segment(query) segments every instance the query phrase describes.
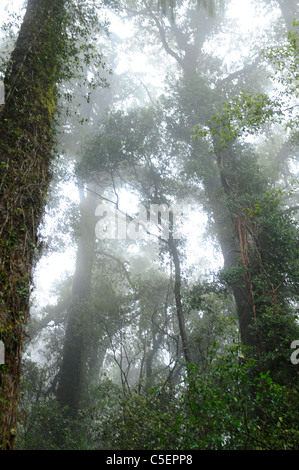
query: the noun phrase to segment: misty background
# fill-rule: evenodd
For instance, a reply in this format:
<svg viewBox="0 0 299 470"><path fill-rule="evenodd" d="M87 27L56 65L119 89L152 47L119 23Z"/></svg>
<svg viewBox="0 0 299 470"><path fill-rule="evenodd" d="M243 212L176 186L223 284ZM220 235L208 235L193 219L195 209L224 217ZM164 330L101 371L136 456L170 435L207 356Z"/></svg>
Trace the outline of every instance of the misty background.
<svg viewBox="0 0 299 470"><path fill-rule="evenodd" d="M107 2L86 2L98 19L99 29L89 33L95 52L76 79L61 85L57 118L58 144L51 185L40 233L41 255L35 267L31 298L31 314L23 361L23 398L20 405L20 448L164 449L235 448L254 448L261 438L261 448L298 445L298 431L292 423L292 438L273 433L273 441L262 435L261 422L279 423L280 398L275 394L275 407L272 411L268 394L247 429L242 411L242 400L254 381L250 375L243 389L238 388L245 375L239 367L244 357L241 342L251 347L248 331L240 328L241 305L254 305L253 312L262 304L268 323L276 316L261 284L266 283L273 300L281 285L287 286L281 295L288 305L288 314L294 319L299 311L297 286L298 260L291 241L285 242L286 233L298 219L298 70L294 69L288 41L288 31L297 32L293 19L299 13L296 1L229 0L204 2L188 0L173 2ZM180 240L159 238L162 220L157 225L156 234L139 240L96 237L96 224L105 224L105 218L96 217L96 208L103 202L130 224L141 206L149 210L150 204L188 206L190 212L181 218ZM13 48L16 34L25 12L25 2L3 0L0 4L2 61L6 60ZM282 343L274 334L284 331L285 324L273 328L262 323L259 331L267 331L266 364L270 364ZM253 296L252 285L245 303L240 293L244 266L254 269L259 268ZM192 364L201 385L193 383L185 364ZM217 359L232 358L235 369L227 362L219 372ZM263 253L248 262L247 253ZM266 419L258 414L264 405L268 414ZM238 408L230 414L230 398ZM279 215L272 215L279 197ZM282 59L275 50L286 51ZM227 348L232 348L235 353L226 355ZM279 265L284 256L288 265ZM220 388L212 391L212 382Z"/></svg>

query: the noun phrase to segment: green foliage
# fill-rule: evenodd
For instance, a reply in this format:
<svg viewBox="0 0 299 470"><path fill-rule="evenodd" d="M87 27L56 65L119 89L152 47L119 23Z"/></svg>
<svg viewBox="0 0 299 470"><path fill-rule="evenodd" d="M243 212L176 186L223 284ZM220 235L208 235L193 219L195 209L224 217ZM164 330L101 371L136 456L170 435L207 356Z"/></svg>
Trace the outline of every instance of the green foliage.
<svg viewBox="0 0 299 470"><path fill-rule="evenodd" d="M153 450L246 450L295 450L299 445L298 411L296 402L298 398L298 389L278 386L267 373L256 376L251 375L256 365L251 361L244 362L238 346L227 350L223 356L215 359L213 368L205 375L199 375L196 367L187 370L185 381L172 390L163 388L158 386L152 389L149 395L141 395L135 392L120 402L121 408L120 415L111 414L99 433L97 439L102 442L106 437L109 448L132 450L148 449Z"/></svg>
<svg viewBox="0 0 299 470"><path fill-rule="evenodd" d="M298 316L294 307L298 299L299 279L298 248L298 226L290 214L281 210L281 199L280 192L270 190L250 197L247 193L240 198L236 197L230 205L233 214L243 214L238 216L246 230L246 244L242 254L240 250L238 263L226 269L221 270L220 279L231 287L238 286L246 292L248 285L251 289L252 298L256 316L256 323L254 327L258 332L262 349L260 358L266 371L270 369L273 377L280 383L289 384L297 380L295 369L289 362L289 349L291 341L298 336Z"/></svg>
<svg viewBox="0 0 299 470"><path fill-rule="evenodd" d="M224 347L222 355L218 353L220 345L215 345L215 349L211 352L211 367L203 373L199 373L197 366L190 366L185 372L185 378L178 384L170 388L163 384L158 384L147 393L140 393L141 386L133 389L125 396L120 388L108 378L102 377L99 384L92 392L92 407L79 414L76 420L71 420L65 410L58 405L54 398L32 395L32 384L35 389L39 373L35 369L31 371L29 380L24 390L25 396L29 393L33 402L27 401L27 405L20 410L20 430L17 448L21 450L74 450L78 449L113 450L296 450L299 444L298 411L299 385L280 386L271 376L269 372L256 374L257 366L254 359L244 360L245 349L237 343L233 346Z"/></svg>
<svg viewBox="0 0 299 470"><path fill-rule="evenodd" d="M298 94L298 81L299 77L298 70L298 56L299 40L298 31L299 21L295 20L293 23L293 29L283 36L284 42L283 44L276 47L268 47L263 52L263 56L267 58L270 61L274 68L273 79L284 87L283 92L282 90L283 95L290 96Z"/></svg>
<svg viewBox="0 0 299 470"><path fill-rule="evenodd" d="M185 308L188 312L186 316L189 335L190 348L192 352L192 358L194 363L203 374L210 368L216 355L222 355L224 345L233 343L237 336L237 326L238 322L227 288L218 282L210 283L206 282L196 283L185 292L184 297Z"/></svg>
<svg viewBox="0 0 299 470"><path fill-rule="evenodd" d="M153 152L153 144L154 140L158 135L157 130L150 141L145 138L152 133L155 128L155 112L152 107L132 110L127 114L121 111L109 112L101 119L97 134L90 137L85 144L84 149L84 155L82 161L77 166L77 175L87 178L89 174L109 173L114 172L126 166L130 163L138 163L138 158L140 155Z"/></svg>
<svg viewBox="0 0 299 470"><path fill-rule="evenodd" d="M283 122L285 127L290 133L292 139L298 142L298 106L297 102L298 98L299 72L299 57L298 53L299 45L299 35L298 31L299 21L294 19L293 25L293 29L284 35L284 43L277 47L268 47L263 52L263 56L269 60L274 69L271 76L275 86L274 91L275 100L280 103L280 107L283 113Z"/></svg>
<svg viewBox="0 0 299 470"><path fill-rule="evenodd" d="M272 77L277 88L271 96L263 93L242 92L222 105L222 111L206 121L206 126L198 126L195 131L195 138L210 139L217 161L219 174L225 195L225 205L234 225L234 233L237 241L236 250L240 253L228 268L222 271L221 277L239 297L240 290L250 306L238 305L238 309L244 317L246 309L249 317L254 319L250 329L260 343L257 347L264 371L270 369L273 378L282 384L293 383L296 379L296 372L287 359L289 352L289 344L298 334L297 317L294 313L294 305L297 301L298 283L298 227L290 215L282 210L282 200L280 192L273 192L261 169L256 156L250 151L243 141L250 135L256 136L266 129L270 130L274 123L292 131L293 137L296 130L296 105L295 101L298 78L296 72L298 68L298 34L293 31L288 34L284 47L269 49L267 57L276 68L276 72Z"/></svg>
<svg viewBox="0 0 299 470"><path fill-rule="evenodd" d="M71 418L67 407L63 407L58 402L51 390L51 375L52 371L46 366L41 367L40 365L28 359L23 361L23 371L21 385L21 395L19 403L19 416L18 433L16 450L87 450L92 448L91 437L91 414L89 410L80 411L76 419Z"/></svg>
<svg viewBox="0 0 299 470"><path fill-rule="evenodd" d="M247 137L251 135L256 135L268 125L275 123L284 124L286 129L290 129L295 135L298 130L298 117L296 101L298 94L298 85L299 81L298 68L298 46L299 42L298 37L298 22L294 21L294 30L285 35L285 45L276 47L270 47L264 50L262 54L274 66L274 71L271 76L276 90L269 96L265 93L254 93L244 90L235 97L230 100L226 101L223 105L221 114L216 114L206 121L206 126L200 124L194 128L193 133L195 139L203 138L210 134L216 139L219 149L226 148L229 143L240 137Z"/></svg>
<svg viewBox="0 0 299 470"><path fill-rule="evenodd" d="M19 420L19 430L16 450L90 450L91 448L89 441L90 434L89 430L90 422L88 418L83 414L76 420L70 419L67 409L63 409L53 396L45 399L41 399L28 410L24 411Z"/></svg>
<svg viewBox="0 0 299 470"><path fill-rule="evenodd" d="M247 137L251 135L256 135L264 125L270 122L282 122L283 115L282 104L278 101L271 100L265 93L255 94L247 91L243 91L230 101L224 102L221 115L217 114L207 121L206 127L202 127L196 126L193 131L194 138L205 137L210 134L215 138L219 149L227 148L229 143L240 137Z"/></svg>

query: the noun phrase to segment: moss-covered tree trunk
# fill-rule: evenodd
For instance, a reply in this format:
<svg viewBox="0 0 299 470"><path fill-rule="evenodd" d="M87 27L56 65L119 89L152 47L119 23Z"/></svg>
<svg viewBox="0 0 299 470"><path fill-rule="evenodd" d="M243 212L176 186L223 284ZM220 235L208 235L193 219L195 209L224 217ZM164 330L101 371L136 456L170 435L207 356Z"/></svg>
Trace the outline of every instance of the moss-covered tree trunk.
<svg viewBox="0 0 299 470"><path fill-rule="evenodd" d="M56 84L61 68L62 30L65 0L28 0L26 13L5 77L5 105L1 108L0 123L0 304L0 337L5 345L5 364L1 366L0 377L0 447L6 450L14 449L16 433L20 372L24 335L24 328L28 320L32 270L37 254L38 240L37 231L43 212L50 176L50 169L53 156L53 117L56 104Z"/></svg>

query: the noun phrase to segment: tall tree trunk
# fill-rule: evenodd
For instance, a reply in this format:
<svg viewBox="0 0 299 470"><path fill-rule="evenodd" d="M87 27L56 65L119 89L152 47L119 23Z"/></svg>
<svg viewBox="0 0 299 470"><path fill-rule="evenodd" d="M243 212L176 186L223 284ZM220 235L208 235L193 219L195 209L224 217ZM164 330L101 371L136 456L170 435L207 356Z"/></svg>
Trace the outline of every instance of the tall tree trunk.
<svg viewBox="0 0 299 470"><path fill-rule="evenodd" d="M85 385L88 343L88 336L86 332L90 327L88 320L88 308L87 303L90 292L92 271L95 254L95 211L97 200L89 191L85 197L81 190L81 212L80 231L78 243L75 273L74 274L72 290L72 300L70 309L68 313L62 363L59 375L59 379L57 397L62 406L67 406L72 417L76 416L81 404Z"/></svg>
<svg viewBox="0 0 299 470"><path fill-rule="evenodd" d="M217 165L218 171L212 171L211 164L206 157L205 164L210 166L208 173L208 181L206 181L205 189L215 222L215 227L218 239L224 260L224 269L241 268L239 275L235 269L236 275L234 281L230 284L235 300L237 313L239 320L239 326L240 338L243 345L260 349L259 339L255 330L256 319L254 302L252 288L252 284L248 278L248 271L249 265L245 259L244 255L245 251L245 245L247 245L246 231L244 231L242 215L236 213L231 209L234 195L234 191L227 176L226 163L234 158L233 151L230 145L224 149L220 149L217 141L214 137L214 149L217 160Z"/></svg>
<svg viewBox="0 0 299 470"><path fill-rule="evenodd" d="M37 231L43 212L50 176L50 167L52 159L53 135L53 115L56 103L56 84L60 69L60 45L55 39L61 37L62 19L64 11L64 0L28 0L26 13L5 77L5 103L1 110L0 119L0 268L0 337L5 345L5 365L0 367L0 445L2 449L13 449L15 444L20 373L24 336L24 327L28 319L32 269L37 253L38 240Z"/></svg>
<svg viewBox="0 0 299 470"><path fill-rule="evenodd" d="M214 226L220 247L223 255L225 268L233 268L239 265L241 257L241 251L238 227L233 220L226 196L226 183L224 179L221 164L216 165L210 154L202 155L203 163L203 177L204 189L208 204L214 220ZM188 43L188 38L173 22L172 29L180 52L176 53L170 49L162 22L152 15L158 28L162 44L166 52L175 58L182 71L186 85L192 87L193 79L195 84L198 76L197 72L198 54L206 36L213 26L213 18L209 17L205 24L200 24L204 32L194 31L199 43L192 46ZM241 273L238 281L231 286L235 301L239 322L241 340L244 345L257 347L257 340L254 330L254 317L251 291L246 279ZM204 121L203 116L209 116L205 102L199 103L188 103L191 107L190 113L194 123L194 115L198 115L199 122ZM214 93L214 103L220 103L218 90L207 89L207 96ZM197 158L198 152L198 141L193 141L192 146L192 152ZM220 160L217 143L214 145L216 157ZM185 356L188 355L187 341L185 337ZM202 107L202 117L201 109L198 105ZM183 327L183 336L185 336ZM214 108L211 113L215 112ZM196 108L192 108L195 104ZM179 312L181 308L179 304Z"/></svg>

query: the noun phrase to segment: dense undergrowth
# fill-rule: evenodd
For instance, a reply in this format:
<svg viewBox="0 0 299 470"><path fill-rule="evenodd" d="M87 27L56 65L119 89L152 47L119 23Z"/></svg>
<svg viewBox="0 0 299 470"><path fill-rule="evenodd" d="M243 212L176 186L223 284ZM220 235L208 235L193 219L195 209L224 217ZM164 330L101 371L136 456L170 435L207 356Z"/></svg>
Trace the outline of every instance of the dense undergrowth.
<svg viewBox="0 0 299 470"><path fill-rule="evenodd" d="M269 373L256 374L256 365L253 360L244 361L237 347L230 347L221 358L212 357L210 371L203 375L199 375L195 366L186 370L185 379L179 384L170 388L162 385L152 388L149 393L140 391L140 384L134 389L124 391L107 378L102 379L99 386L92 392L91 405L74 420L68 419L67 410L61 409L54 397L41 395L35 402L30 394L31 383L27 382L20 413L20 430L17 448L23 450L88 450L277 450L295 450L299 448L299 411L298 404L299 392L298 387L281 386L273 381Z"/></svg>

